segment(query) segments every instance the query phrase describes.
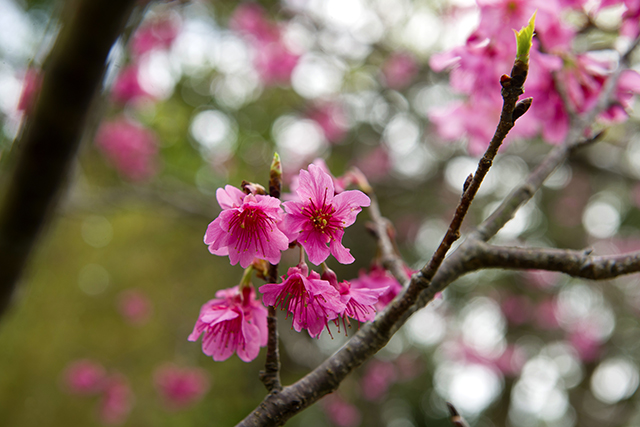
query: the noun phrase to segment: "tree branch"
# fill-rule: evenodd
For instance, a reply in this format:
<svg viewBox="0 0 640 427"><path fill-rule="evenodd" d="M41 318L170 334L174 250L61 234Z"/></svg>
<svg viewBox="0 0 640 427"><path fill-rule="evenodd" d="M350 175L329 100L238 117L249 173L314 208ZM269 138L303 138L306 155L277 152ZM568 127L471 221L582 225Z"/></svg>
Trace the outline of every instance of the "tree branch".
<svg viewBox="0 0 640 427"><path fill-rule="evenodd" d="M279 351L279 340L277 328L277 310L271 305L268 309L268 315L267 319L268 325L268 334L267 351L265 365L265 369L259 373L260 379L270 393L279 392L282 388L280 376L280 371L281 365ZM270 169L269 190L269 196L279 199L281 195L282 187L282 167L279 156L276 152L274 156ZM269 264L267 275L267 283L276 283L278 279L278 265Z"/></svg>
<svg viewBox="0 0 640 427"><path fill-rule="evenodd" d="M15 167L6 178L7 185L3 192L0 205L0 314L6 309L35 242L56 207L80 142L93 99L102 81L108 52L121 32L135 4L136 0L87 0L67 3L67 14L68 18L48 59L39 99L32 114L28 118L20 140L14 143L12 155Z"/></svg>
<svg viewBox="0 0 640 427"><path fill-rule="evenodd" d="M514 125L516 119L527 111L519 106L518 114L514 115L519 96L523 93L523 87L529 67L517 59L509 77L505 75L501 78L503 102L503 107L499 124L487 150L480 162L475 174L465 185L462 197L450 226L438 249L427 266L420 272L414 275L403 293L384 309L373 322L365 324L341 349L296 383L283 388L280 392L267 395L260 405L237 426L275 426L282 425L295 414L314 403L325 395L334 391L346 376L385 346L396 331L401 327L411 314L419 308L416 304L422 290L426 289L431 293L432 287L428 285L437 272L453 242L459 238L459 230L463 220L506 135ZM386 227L379 233L381 237L386 234ZM384 224L379 220L380 227Z"/></svg>
<svg viewBox="0 0 640 427"><path fill-rule="evenodd" d="M516 59L510 76L505 75L501 78L503 105L498 126L486 151L480 161L473 177L469 176L465 183L462 196L449 227L444 237L428 264L418 272L409 289L413 304L421 291L427 288L454 242L460 237L460 228L468 210L477 193L484 178L488 172L499 149L508 133L513 128L516 119L524 114L532 103L530 98L518 102L519 96L524 93L524 85L528 72L528 65Z"/></svg>
<svg viewBox="0 0 640 427"><path fill-rule="evenodd" d="M390 221L381 215L380 208L375 194L371 193L370 195L371 203L368 210L373 222L373 231L376 236L381 254L380 258L384 268L391 272L391 273L399 283L404 284L408 282L410 278L404 267L404 261L398 255L395 247L389 235Z"/></svg>
<svg viewBox="0 0 640 427"><path fill-rule="evenodd" d="M619 65L605 83L599 96L596 105L589 111L577 119L572 121L572 125L562 145L553 149L550 153L521 186L514 190L488 218L478 227L471 237L487 241L497 233L515 214L519 208L532 198L535 193L549 176L563 163L574 150L586 146L584 136L585 132L593 123L596 117L608 108L612 96L622 71L628 68L628 61L631 54L640 42L640 36L635 41L621 58ZM601 137L601 133L585 140L590 143Z"/></svg>
<svg viewBox="0 0 640 427"><path fill-rule="evenodd" d="M477 255L471 261L467 263L467 267L476 270L480 268L533 269L562 272L572 276L595 280L602 280L614 278L623 275L640 272L640 251L626 254L603 256L592 256L589 251L583 251L537 248L499 247L479 241L475 241L471 243Z"/></svg>

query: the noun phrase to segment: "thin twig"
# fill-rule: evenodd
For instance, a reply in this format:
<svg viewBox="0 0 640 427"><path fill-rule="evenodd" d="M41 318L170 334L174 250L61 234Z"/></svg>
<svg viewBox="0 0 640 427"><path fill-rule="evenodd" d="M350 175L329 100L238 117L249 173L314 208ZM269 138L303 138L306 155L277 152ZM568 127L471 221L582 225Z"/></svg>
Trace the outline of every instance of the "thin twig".
<svg viewBox="0 0 640 427"><path fill-rule="evenodd" d="M416 274L418 280L412 281L410 289L417 299L417 294L428 286L454 242L460 237L460 228L468 210L477 193L484 178L488 172L499 149L507 135L516 123L513 117L519 97L524 91L523 87L528 73L528 65L516 60L510 76L505 75L501 78L503 105L498 125L493 137L486 151L480 160L472 179L465 182L463 194L447 231L444 237L428 264ZM527 100L529 105L531 101Z"/></svg>
<svg viewBox="0 0 640 427"><path fill-rule="evenodd" d="M390 226L390 222L381 215L379 204L375 194L369 194L371 201L369 208L369 213L373 222L374 229L380 250L381 254L380 259L384 268L391 272L391 273L399 283L404 284L408 282L410 278L405 269L403 260L398 255L394 245L389 235L388 227Z"/></svg>
<svg viewBox="0 0 640 427"><path fill-rule="evenodd" d="M279 352L279 343L277 327L277 310L272 306L268 308L268 315L267 319L268 325L268 334L267 351L265 365L265 369L259 373L259 377L271 395L278 392L282 389L280 375L280 370L281 366ZM279 157L276 153L274 157L270 170L269 191L269 196L280 199L282 188L282 169ZM269 264L267 275L267 283L277 283L278 277L278 265Z"/></svg>
<svg viewBox="0 0 640 427"><path fill-rule="evenodd" d="M524 184L514 190L486 220L479 226L472 236L479 239L486 241L495 235L515 214L519 208L532 198L535 193L549 176L563 163L574 150L586 146L584 136L585 132L593 123L596 117L608 108L610 99L616 86L622 71L628 68L628 60L633 50L637 48L640 41L639 36L622 57L619 65L605 83L595 106L578 120L574 120L570 129L562 145L554 148L544 160L527 179ZM602 134L598 134L592 138L594 142Z"/></svg>
<svg viewBox="0 0 640 427"><path fill-rule="evenodd" d="M449 412L451 416L451 420L452 424L456 427L469 427L468 423L466 421L458 412L454 406L450 402L446 402Z"/></svg>

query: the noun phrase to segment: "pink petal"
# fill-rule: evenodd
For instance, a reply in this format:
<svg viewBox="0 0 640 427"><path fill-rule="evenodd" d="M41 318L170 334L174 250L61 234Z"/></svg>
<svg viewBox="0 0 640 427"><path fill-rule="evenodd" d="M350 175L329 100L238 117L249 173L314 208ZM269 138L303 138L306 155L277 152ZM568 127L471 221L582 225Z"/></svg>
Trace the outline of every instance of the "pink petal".
<svg viewBox="0 0 640 427"><path fill-rule="evenodd" d="M243 338L238 346L237 351L238 357L245 362L250 362L258 356L260 349L260 343L262 340L259 328L255 325L251 324L246 321L242 321L242 336Z"/></svg>
<svg viewBox="0 0 640 427"><path fill-rule="evenodd" d="M230 209L237 206L241 205L245 195L242 191L235 187L230 185L226 185L224 189L218 188L216 192L216 198L221 208L226 209Z"/></svg>
<svg viewBox="0 0 640 427"><path fill-rule="evenodd" d="M330 246L331 253L336 259L336 260L342 264L350 264L354 262L355 258L350 254L350 250L343 246L341 242L337 240L332 240Z"/></svg>
<svg viewBox="0 0 640 427"><path fill-rule="evenodd" d="M312 231L303 231L298 239L299 242L303 247L307 253L310 262L316 265L318 265L326 260L330 253L330 251L326 244L326 240L327 236L319 233L314 230Z"/></svg>

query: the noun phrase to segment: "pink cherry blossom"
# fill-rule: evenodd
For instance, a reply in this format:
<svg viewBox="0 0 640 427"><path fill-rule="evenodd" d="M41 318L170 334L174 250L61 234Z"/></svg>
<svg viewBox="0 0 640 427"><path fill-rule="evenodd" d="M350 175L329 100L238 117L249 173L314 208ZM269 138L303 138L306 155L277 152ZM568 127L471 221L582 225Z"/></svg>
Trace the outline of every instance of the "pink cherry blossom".
<svg viewBox="0 0 640 427"><path fill-rule="evenodd" d="M125 177L133 181L143 181L152 177L158 169L158 153L156 137L153 132L136 122L123 117L111 121L103 122L97 132L95 139L95 143L110 163Z"/></svg>
<svg viewBox="0 0 640 427"><path fill-rule="evenodd" d="M122 69L116 78L111 89L111 97L116 102L124 104L130 101L144 97L151 97L140 85L138 77L139 68L138 64L130 64Z"/></svg>
<svg viewBox="0 0 640 427"><path fill-rule="evenodd" d="M185 408L201 400L209 389L210 383L207 375L205 371L199 368L180 367L173 364L164 364L156 369L154 373L154 382L157 390L163 401L168 408L172 410L177 410Z"/></svg>
<svg viewBox="0 0 640 427"><path fill-rule="evenodd" d="M141 325L147 322L149 319L153 310L153 307L151 302L145 293L137 289L131 289L121 292L118 298L118 309L123 317L132 324L137 325Z"/></svg>
<svg viewBox="0 0 640 427"><path fill-rule="evenodd" d="M375 289L385 289L385 291L379 296L378 301L375 305L376 310L380 310L387 306L402 290L402 285L387 271L382 267L378 265L373 265L368 273L364 270L360 270L359 277L350 281L352 288Z"/></svg>
<svg viewBox="0 0 640 427"><path fill-rule="evenodd" d="M94 361L86 359L80 359L69 364L65 370L63 377L65 388L71 393L83 395L92 395L101 392L105 385L106 375L106 370L102 365Z"/></svg>
<svg viewBox="0 0 640 427"><path fill-rule="evenodd" d="M409 53L403 52L395 52L390 56L382 66L382 72L386 86L392 89L400 90L409 85L416 76L418 72L418 65L414 56Z"/></svg>
<svg viewBox="0 0 640 427"><path fill-rule="evenodd" d="M282 251L288 248L289 239L282 230L284 212L282 210L279 199L270 196L262 195L246 194L237 188L229 185L217 190L216 196L222 210L218 217L208 225L204 239L204 243L209 245L209 251L216 255L229 255L232 266L238 263L244 268L248 267L255 257L267 260L273 264L277 264L280 260Z"/></svg>
<svg viewBox="0 0 640 427"><path fill-rule="evenodd" d="M625 0L624 3L627 9L622 16L623 22L620 30L620 34L631 39L637 38L640 34L640 0Z"/></svg>
<svg viewBox="0 0 640 427"><path fill-rule="evenodd" d="M328 328L328 322L338 317L345 309L345 303L341 300L340 295L336 289L330 285L328 281L322 279L316 271L309 271L305 263L295 267L289 268L286 279L282 275L282 283L276 284L268 284L261 286L259 290L263 293L263 301L265 305L279 307L283 310L287 310L287 317L290 312L293 317L293 328L299 332L306 328L312 337L318 337L324 328Z"/></svg>
<svg viewBox="0 0 640 427"><path fill-rule="evenodd" d="M299 186L296 191L299 201L284 202L285 209L288 214L285 219L285 227L292 233L297 233L297 240L307 252L310 262L317 265L325 261L330 253L341 263L345 264L352 263L354 259L349 250L342 245L343 230L354 223L357 215L361 210L361 206L369 206L371 200L365 194L358 190L345 191L335 196L334 186L331 176L318 167L312 164L308 171L300 170Z"/></svg>
<svg viewBox="0 0 640 427"><path fill-rule="evenodd" d="M216 299L212 299L202 306L199 316L192 333L188 337L188 341L195 341L203 334L202 348L205 355L212 356L215 361L222 361L228 359L235 351L241 360L248 362L256 358L261 348L267 345L267 310L255 297L255 290L251 287L237 287L221 290L216 293Z"/></svg>
<svg viewBox="0 0 640 427"><path fill-rule="evenodd" d="M352 318L362 322L370 321L374 319L376 310L374 306L377 304L379 297L387 291L388 287L370 288L362 288L352 287L349 281L338 282L336 273L328 268L324 268L321 278L328 281L340 294L340 299L345 305L345 309L340 317L344 318ZM335 323L338 324L338 319Z"/></svg>
<svg viewBox="0 0 640 427"><path fill-rule="evenodd" d="M337 178L332 174L323 158L317 158L313 160L312 164L316 166L331 177L334 187L334 191L336 195L342 192L346 189L342 179ZM290 201L293 200L299 201L300 200L297 194L297 190L300 184L300 174L293 174L289 187L290 187L291 193L284 194L284 200Z"/></svg>
<svg viewBox="0 0 640 427"><path fill-rule="evenodd" d="M127 379L123 374L116 374L108 377L103 393L99 411L99 417L103 424L110 425L119 425L125 422L133 406L134 400L134 396Z"/></svg>

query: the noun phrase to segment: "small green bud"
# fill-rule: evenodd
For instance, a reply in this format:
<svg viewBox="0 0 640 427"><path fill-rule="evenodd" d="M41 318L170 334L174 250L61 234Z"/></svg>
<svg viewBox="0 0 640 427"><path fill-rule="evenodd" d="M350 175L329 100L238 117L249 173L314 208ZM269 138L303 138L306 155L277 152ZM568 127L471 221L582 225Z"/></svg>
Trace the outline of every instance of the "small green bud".
<svg viewBox="0 0 640 427"><path fill-rule="evenodd" d="M513 30L516 36L517 46L517 55L516 60L528 64L529 60L529 53L531 48L535 25L536 11L532 16L527 26L522 28L520 31Z"/></svg>

